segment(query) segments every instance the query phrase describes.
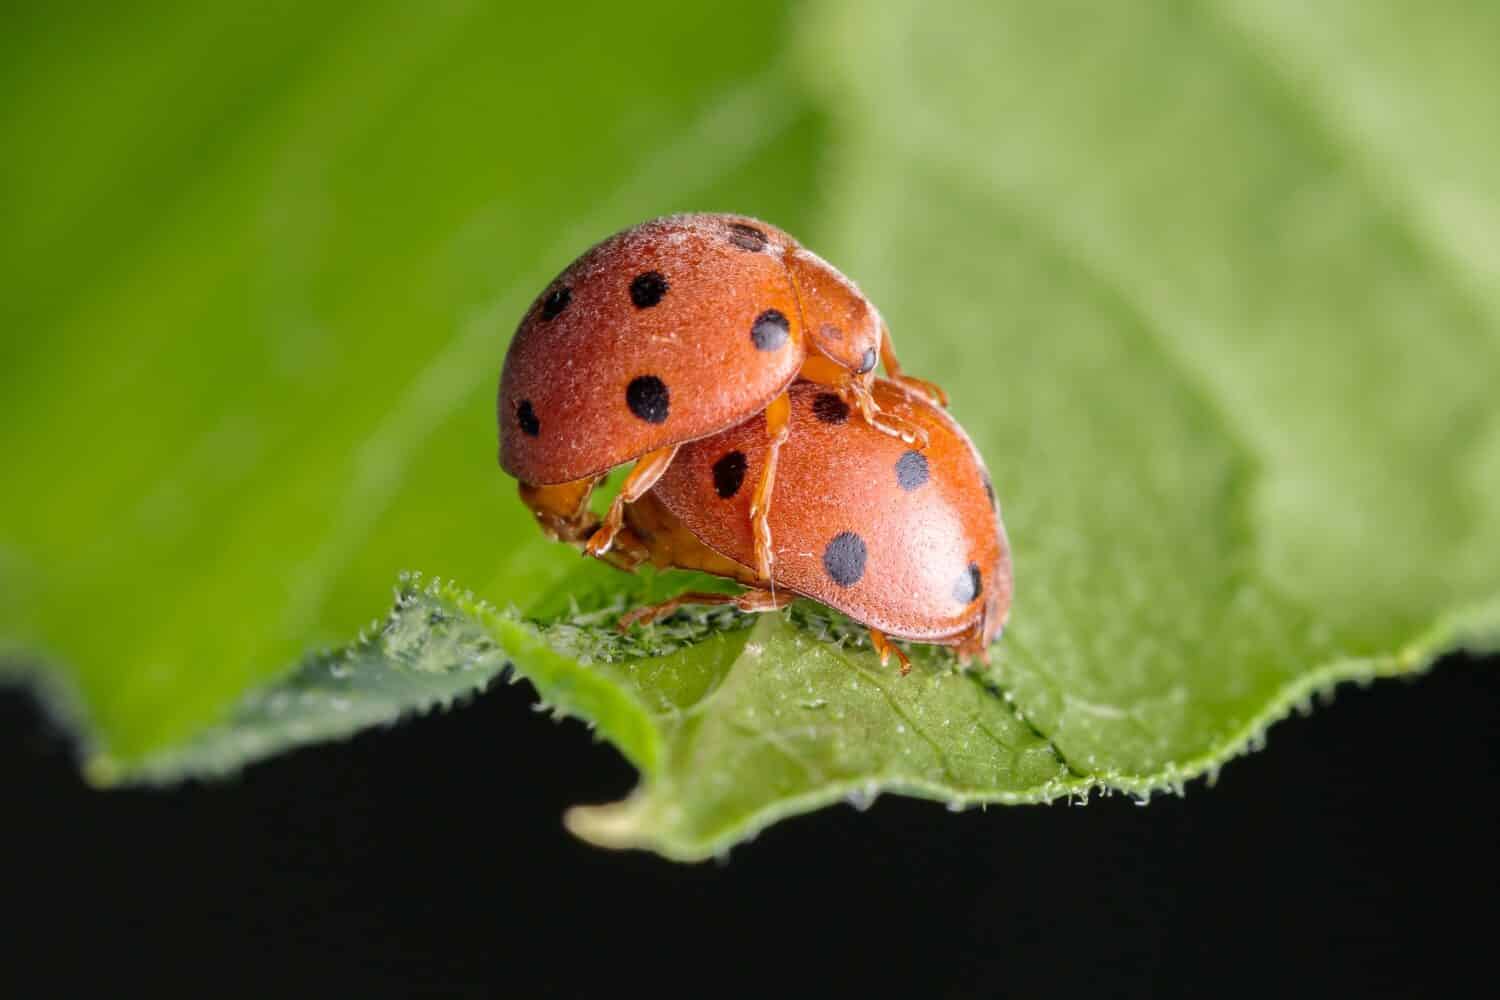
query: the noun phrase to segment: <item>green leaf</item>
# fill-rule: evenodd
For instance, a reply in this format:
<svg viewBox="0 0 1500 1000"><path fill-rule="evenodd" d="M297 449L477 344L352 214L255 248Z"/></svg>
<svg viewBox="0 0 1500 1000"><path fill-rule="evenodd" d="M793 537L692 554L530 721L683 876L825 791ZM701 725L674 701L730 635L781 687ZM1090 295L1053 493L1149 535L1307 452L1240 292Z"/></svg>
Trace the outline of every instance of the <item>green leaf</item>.
<svg viewBox="0 0 1500 1000"><path fill-rule="evenodd" d="M1270 707L1330 676L1379 674L1416 666L1456 643L1500 630L1500 411L1493 384L1500 365L1500 297L1467 269L1493 262L1463 257L1418 205L1439 182L1484 213L1497 196L1482 172L1445 172L1423 183L1432 155L1396 152L1391 134L1369 139L1347 109L1367 79L1393 74L1413 89L1404 103L1463 122L1500 71L1476 55L1465 92L1404 44L1409 35L1467 54L1493 10L1459 4L1437 27L1349 3L1334 30L1299 5L972 5L963 16L932 18L914 3L865 19L857 4L832 4L811 38L840 38L838 49L809 52L832 102L846 113L840 258L875 289L911 365L950 388L956 413L989 458L1017 552L1017 601L1001 667L1021 706L1073 763L1119 787L1144 788L1210 766L1258 729ZM1306 58L1308 38L1348 30L1390 43ZM1453 140L1497 166L1493 137Z"/></svg>
<svg viewBox="0 0 1500 1000"><path fill-rule="evenodd" d="M12 660L59 662L76 696L59 710L86 719L95 780L160 781L225 772L290 746L334 737L483 691L512 663L549 706L589 722L642 772L641 788L623 803L573 810L568 825L590 841L700 859L791 813L892 790L964 805L1176 787L1259 742L1267 724L1339 681L1413 672L1452 647L1500 642L1500 193L1500 139L1486 117L1500 74L1488 45L1500 24L1492 6L1452 2L1408 14L1360 3L1052 4L820 2L775 17L681 7L649 21L602 6L585 33L548 11L293 6L266 13L97 11L63 29L39 11L6 38L0 118L13 151L0 170L9 328L0 360L0 446L21 489L0 495L0 625ZM541 283L594 238L651 214L701 207L747 211L783 224L859 280L890 321L904 366L943 384L992 469L1016 554L1017 604L989 671L960 674L945 653L923 649L906 679L878 666L862 629L810 603L759 618L702 609L625 637L611 626L617 612L703 580L619 574L542 540L493 463L493 383L511 326ZM348 642L407 566L472 587L402 582L391 615ZM125 27L155 54L147 64L118 44Z"/></svg>
<svg viewBox="0 0 1500 1000"><path fill-rule="evenodd" d="M0 40L0 129L8 148L0 173L0 295L7 321L0 357L0 444L10 485L0 497L0 637L69 668L102 742L122 761L180 741L216 720L247 687L283 672L308 650L342 645L386 603L390 582L409 567L462 580L501 603L524 603L573 567L577 557L543 540L495 461L494 395L508 337L537 290L581 250L610 231L662 212L719 207L805 224L823 128L776 49L785 14L766 5L725 12L681 1L644 18L627 6L330 3L158 9L154 4L102 5L87 12L37 9Z"/></svg>
<svg viewBox="0 0 1500 1000"><path fill-rule="evenodd" d="M862 630L816 605L799 604L790 615L747 616L729 609L700 609L625 637L611 625L626 604L619 592L603 608L578 609L547 625L495 609L452 585L403 579L392 612L346 650L312 657L291 675L244 697L227 719L182 743L130 763L96 754L87 767L95 782L158 782L226 774L266 756L440 707L482 691L515 664L554 713L584 719L641 770L642 786L625 803L571 810L566 820L574 833L601 845L649 847L674 858L696 859L721 850L779 818L843 798L863 807L884 789L943 799L956 808L972 803L1041 801L1088 788L1088 779L1069 770L1050 743L1021 718L992 679L957 671L937 655L919 656L920 669L905 679L880 666ZM657 580L646 577L629 600L648 599ZM580 570L572 592L587 593L593 568Z"/></svg>

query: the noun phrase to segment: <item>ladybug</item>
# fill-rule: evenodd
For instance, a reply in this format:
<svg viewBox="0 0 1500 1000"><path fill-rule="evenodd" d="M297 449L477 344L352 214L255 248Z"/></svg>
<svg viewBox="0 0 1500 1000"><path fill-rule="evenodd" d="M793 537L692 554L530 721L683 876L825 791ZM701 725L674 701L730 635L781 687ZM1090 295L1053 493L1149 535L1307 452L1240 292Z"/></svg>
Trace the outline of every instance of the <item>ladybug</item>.
<svg viewBox="0 0 1500 1000"><path fill-rule="evenodd" d="M984 659L1008 616L1013 584L1009 549L989 475L972 443L954 420L924 397L883 379L872 390L880 410L925 429L930 444L921 452L854 419L844 398L822 386L803 382L790 387L793 434L782 449L774 503L769 517L777 548L770 588L756 579L754 537L748 522L752 484L770 452L764 418L758 417L714 436L683 445L674 463L626 517L631 538L657 567L693 569L732 578L754 589L736 595L689 593L659 605L638 609L621 618L620 628L652 621L688 603L732 603L749 612L784 608L796 594L817 600L867 625L883 664L893 651L907 673L910 661L886 637L954 647L963 662L976 655Z"/></svg>
<svg viewBox="0 0 1500 1000"><path fill-rule="evenodd" d="M867 424L908 443L921 443L921 429L880 411L870 389L878 360L889 377L945 403L940 389L900 372L881 315L849 279L775 227L745 216L689 213L647 221L608 238L582 254L537 297L523 318L506 354L499 390L500 465L520 482L520 495L547 534L603 558L615 544L625 505L637 501L663 475L684 443L718 433L764 411L767 448L747 515L755 530L753 565L764 580L771 577L772 547L767 516L779 449L788 436L788 387L798 377L820 383L857 411ZM635 461L601 524L587 509L592 490L611 469Z"/></svg>

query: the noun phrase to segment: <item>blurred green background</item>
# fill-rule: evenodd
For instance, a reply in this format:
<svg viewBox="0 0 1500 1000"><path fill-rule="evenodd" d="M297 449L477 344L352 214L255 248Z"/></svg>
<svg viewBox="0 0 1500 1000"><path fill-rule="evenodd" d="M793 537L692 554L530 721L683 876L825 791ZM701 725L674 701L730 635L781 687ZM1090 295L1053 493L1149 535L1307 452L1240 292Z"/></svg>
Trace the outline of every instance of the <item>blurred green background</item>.
<svg viewBox="0 0 1500 1000"><path fill-rule="evenodd" d="M588 243L646 216L710 205L807 224L825 127L787 80L784 10L681 4L648 15L630 6L290 3L261 5L97 5L88 11L32 9L6 33L4 106L7 334L1 375L7 414L0 440L12 468L4 505L3 628L11 639L79 669L98 720L122 749L183 733L255 677L287 667L309 645L341 643L386 606L399 570L455 577L504 602L573 562L529 558L541 545L494 460L493 394L507 338L536 291Z"/></svg>
<svg viewBox="0 0 1500 1000"><path fill-rule="evenodd" d="M181 739L310 648L343 643L384 608L399 570L453 578L500 605L524 605L577 563L538 536L494 461L493 394L508 335L537 290L581 250L616 229L673 210L724 210L761 216L789 230L856 278L889 318L906 367L943 381L995 471L1019 563L1018 644L1030 663L1126 682L1157 665L1255 662L1272 684L1317 661L1408 649L1442 620L1484 621L1500 588L1500 431L1493 386L1500 369L1500 134L1494 115L1500 14L1489 4L1231 3L869 5L828 0L797 5L352 3L13 5L0 44L0 214L4 219L0 541L0 642L69 670L103 739L122 757ZM1068 722L1038 681L1038 712Z"/></svg>

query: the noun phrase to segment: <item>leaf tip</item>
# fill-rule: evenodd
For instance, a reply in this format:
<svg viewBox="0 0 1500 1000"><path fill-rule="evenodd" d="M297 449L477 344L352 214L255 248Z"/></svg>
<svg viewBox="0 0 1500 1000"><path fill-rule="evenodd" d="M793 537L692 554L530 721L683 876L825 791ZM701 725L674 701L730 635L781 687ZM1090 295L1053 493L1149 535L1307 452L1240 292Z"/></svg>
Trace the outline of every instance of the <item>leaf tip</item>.
<svg viewBox="0 0 1500 1000"><path fill-rule="evenodd" d="M618 802L596 805L571 806L564 814L563 821L566 829L581 840L599 847L614 849L640 848L646 846L651 839L644 829L645 804L641 796L637 794Z"/></svg>
<svg viewBox="0 0 1500 1000"><path fill-rule="evenodd" d="M121 783L126 770L117 759L106 753L95 753L86 758L82 766L82 774L86 782L93 788L102 790L115 787Z"/></svg>

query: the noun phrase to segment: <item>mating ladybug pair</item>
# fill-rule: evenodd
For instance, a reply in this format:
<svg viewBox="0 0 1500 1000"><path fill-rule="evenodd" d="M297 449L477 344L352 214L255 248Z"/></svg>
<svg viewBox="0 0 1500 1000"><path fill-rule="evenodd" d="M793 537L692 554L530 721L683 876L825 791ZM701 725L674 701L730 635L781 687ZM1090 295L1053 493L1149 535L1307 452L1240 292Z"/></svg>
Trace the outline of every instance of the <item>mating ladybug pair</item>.
<svg viewBox="0 0 1500 1000"><path fill-rule="evenodd" d="M580 256L532 303L507 351L499 393L500 461L547 534L628 570L643 562L718 574L751 588L738 595L692 593L624 615L620 627L652 621L687 603L732 603L746 611L778 610L800 595L816 599L867 625L883 663L893 651L907 669L907 659L887 636L955 647L962 659L985 654L1009 610L1011 583L1009 553L989 477L966 434L946 413L941 389L900 372L884 321L851 281L787 234L756 220L736 215L697 214L650 220L607 239ZM635 462L602 521L588 509L592 490L613 468Z"/></svg>

